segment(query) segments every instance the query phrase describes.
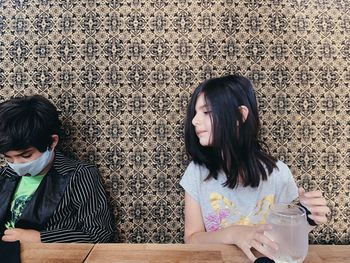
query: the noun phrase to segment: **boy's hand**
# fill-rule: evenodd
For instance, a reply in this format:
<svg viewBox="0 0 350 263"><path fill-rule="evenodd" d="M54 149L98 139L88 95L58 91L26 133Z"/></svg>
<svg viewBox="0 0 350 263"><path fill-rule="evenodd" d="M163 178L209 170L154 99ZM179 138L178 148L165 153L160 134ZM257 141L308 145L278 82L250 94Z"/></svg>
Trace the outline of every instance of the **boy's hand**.
<svg viewBox="0 0 350 263"><path fill-rule="evenodd" d="M326 215L331 211L327 205L326 199L323 197L321 191L315 191L305 192L304 188L299 188L298 190L300 203L308 209L311 213L312 214L308 217L313 220L318 224L327 223L327 219Z"/></svg>
<svg viewBox="0 0 350 263"><path fill-rule="evenodd" d="M39 233L39 231L28 229L14 228L12 229L8 229L4 231L4 234L2 238L3 241L12 242L19 240L21 243L30 243L28 242L35 243L41 243L40 231Z"/></svg>

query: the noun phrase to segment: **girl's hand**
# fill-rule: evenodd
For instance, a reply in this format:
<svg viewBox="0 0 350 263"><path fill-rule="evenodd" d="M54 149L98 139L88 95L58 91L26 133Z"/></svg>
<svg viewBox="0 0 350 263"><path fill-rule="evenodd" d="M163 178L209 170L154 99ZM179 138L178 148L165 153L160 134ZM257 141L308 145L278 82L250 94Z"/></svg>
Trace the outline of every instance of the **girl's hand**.
<svg viewBox="0 0 350 263"><path fill-rule="evenodd" d="M26 243L24 242L30 243L28 242L35 243L41 243L41 239L40 232L35 230L29 229L14 228L12 229L8 229L4 231L4 236L3 234L2 240L8 242L20 241L22 243Z"/></svg>
<svg viewBox="0 0 350 263"><path fill-rule="evenodd" d="M278 245L273 241L264 235L264 231L271 230L271 225L244 226L234 226L227 228L228 237L229 239L227 243L232 243L238 246L246 255L253 263L257 259L251 251L251 247L255 249L262 254L270 258L272 258L274 254L278 249ZM232 227L232 231L228 230Z"/></svg>
<svg viewBox="0 0 350 263"><path fill-rule="evenodd" d="M308 217L313 220L318 224L327 223L327 219L326 215L330 212L329 206L328 208L326 200L320 191L315 191L305 192L304 188L299 188L298 190L300 203L308 209L311 213L312 214Z"/></svg>

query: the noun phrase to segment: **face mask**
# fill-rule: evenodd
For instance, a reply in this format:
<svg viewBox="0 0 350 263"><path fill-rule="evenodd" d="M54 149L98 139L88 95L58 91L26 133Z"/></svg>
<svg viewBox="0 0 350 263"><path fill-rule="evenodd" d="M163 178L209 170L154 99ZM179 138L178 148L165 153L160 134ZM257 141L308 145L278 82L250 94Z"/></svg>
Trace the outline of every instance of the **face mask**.
<svg viewBox="0 0 350 263"><path fill-rule="evenodd" d="M7 162L8 165L20 176L28 175L30 176L34 176L39 174L49 163L53 155L53 150L48 149L38 158L32 161L24 163L11 163Z"/></svg>

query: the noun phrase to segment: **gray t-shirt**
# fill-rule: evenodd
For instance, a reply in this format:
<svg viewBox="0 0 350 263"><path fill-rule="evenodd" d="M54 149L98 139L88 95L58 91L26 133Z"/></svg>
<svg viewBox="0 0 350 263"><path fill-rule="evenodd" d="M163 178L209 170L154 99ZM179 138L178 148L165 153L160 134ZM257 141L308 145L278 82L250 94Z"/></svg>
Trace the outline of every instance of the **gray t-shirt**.
<svg viewBox="0 0 350 263"><path fill-rule="evenodd" d="M207 231L216 231L234 224L237 225L245 225L264 224L267 216L270 205L276 203L290 203L298 197L298 189L291 173L287 165L278 160L277 165L278 169L274 169L267 181L260 181L258 188L253 188L249 186L245 187L240 185L233 189L222 186L226 181L226 177L224 173L220 172L216 181L214 178L204 181L210 172L206 167L191 162L187 168L180 182L180 184L191 197L200 204L204 224Z"/></svg>

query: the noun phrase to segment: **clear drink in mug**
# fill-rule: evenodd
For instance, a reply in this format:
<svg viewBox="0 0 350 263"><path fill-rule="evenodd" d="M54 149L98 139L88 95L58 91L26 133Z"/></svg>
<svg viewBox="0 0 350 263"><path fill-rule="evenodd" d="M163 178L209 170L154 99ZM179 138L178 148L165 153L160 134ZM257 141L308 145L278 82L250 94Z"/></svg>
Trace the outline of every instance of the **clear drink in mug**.
<svg viewBox="0 0 350 263"><path fill-rule="evenodd" d="M308 250L308 232L306 214L305 209L297 205L289 204L275 204L270 207L267 219L267 223L271 225L272 229L263 233L278 244L279 248L277 252L272 259L277 263L301 263L306 258Z"/></svg>

